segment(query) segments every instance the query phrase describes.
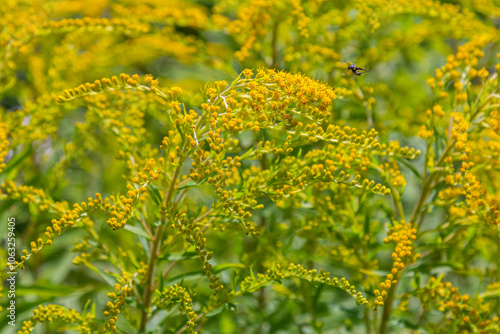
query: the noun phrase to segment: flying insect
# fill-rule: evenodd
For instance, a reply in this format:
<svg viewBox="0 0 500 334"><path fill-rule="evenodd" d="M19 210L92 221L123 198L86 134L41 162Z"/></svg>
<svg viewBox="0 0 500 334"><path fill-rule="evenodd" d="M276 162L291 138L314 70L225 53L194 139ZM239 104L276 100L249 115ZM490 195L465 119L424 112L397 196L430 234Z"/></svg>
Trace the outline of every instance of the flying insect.
<svg viewBox="0 0 500 334"><path fill-rule="evenodd" d="M360 76L363 74L371 71L371 68L370 70L366 70L366 69L361 67L357 67L353 62L349 62L349 63L344 61L347 65L348 63L348 70L341 75L346 75L350 72L348 71L352 71L353 75L353 79L356 76Z"/></svg>

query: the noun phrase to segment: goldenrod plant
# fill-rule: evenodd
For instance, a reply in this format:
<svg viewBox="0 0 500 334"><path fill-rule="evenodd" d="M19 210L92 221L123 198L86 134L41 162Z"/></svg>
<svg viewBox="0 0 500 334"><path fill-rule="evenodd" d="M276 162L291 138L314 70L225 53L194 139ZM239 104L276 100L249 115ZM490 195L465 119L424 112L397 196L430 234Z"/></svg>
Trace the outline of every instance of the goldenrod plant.
<svg viewBox="0 0 500 334"><path fill-rule="evenodd" d="M370 0L366 1L234 0L181 1L177 0L3 0L0 9L0 211L2 243L1 333L37 333L500 333L500 84L497 73L500 68L500 6L494 1Z"/></svg>

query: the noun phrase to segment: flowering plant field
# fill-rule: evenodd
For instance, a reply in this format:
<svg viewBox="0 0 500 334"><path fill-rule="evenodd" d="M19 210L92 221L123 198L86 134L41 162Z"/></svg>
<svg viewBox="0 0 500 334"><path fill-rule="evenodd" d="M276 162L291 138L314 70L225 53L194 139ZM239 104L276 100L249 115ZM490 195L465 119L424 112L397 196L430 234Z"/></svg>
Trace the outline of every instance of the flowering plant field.
<svg viewBox="0 0 500 334"><path fill-rule="evenodd" d="M2 301L0 327L4 333L500 333L500 82L496 73L500 68L500 5L495 1L369 0L365 1L235 0L2 0L0 11L0 217L3 242L0 252Z"/></svg>

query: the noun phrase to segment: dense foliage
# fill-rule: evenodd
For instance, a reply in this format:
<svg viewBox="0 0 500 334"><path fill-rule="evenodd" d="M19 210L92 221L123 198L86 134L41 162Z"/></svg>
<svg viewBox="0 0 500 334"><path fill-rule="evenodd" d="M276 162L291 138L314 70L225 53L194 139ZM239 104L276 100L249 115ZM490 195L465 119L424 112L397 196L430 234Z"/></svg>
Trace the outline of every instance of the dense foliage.
<svg viewBox="0 0 500 334"><path fill-rule="evenodd" d="M16 263L8 267L6 246L1 249L2 281L16 270L16 329L4 315L0 321L1 333L51 333L62 332L97 333L404 333L500 333L500 122L499 39L500 8L494 1L368 0L337 1L261 0L184 1L145 0L3 0L0 9L0 217L3 235L11 231L16 239ZM352 64L367 69L356 75L347 67ZM8 230L7 221L15 217L15 230ZM0 293L8 303L5 287Z"/></svg>

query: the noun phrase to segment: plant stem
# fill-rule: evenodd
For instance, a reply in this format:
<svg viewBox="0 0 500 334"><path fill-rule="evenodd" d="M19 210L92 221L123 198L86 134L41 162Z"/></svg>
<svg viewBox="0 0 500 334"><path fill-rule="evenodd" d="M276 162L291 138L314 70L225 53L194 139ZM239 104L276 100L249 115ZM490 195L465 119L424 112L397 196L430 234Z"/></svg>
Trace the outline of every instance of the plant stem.
<svg viewBox="0 0 500 334"><path fill-rule="evenodd" d="M387 332L387 327L390 317L392 313L392 305L394 297L394 294L398 283L394 284L392 284L390 290L389 290L387 298L384 303L383 311L379 332L379 334L386 334ZM399 278L399 274L397 277Z"/></svg>
<svg viewBox="0 0 500 334"><path fill-rule="evenodd" d="M149 309L153 292L152 288L152 284L154 279L156 268L156 263L158 255L158 251L163 235L165 227L165 224L160 225L157 229L152 243L150 257L148 265L148 271L147 282L144 287L145 294L142 313L141 318L141 323L139 332L144 333L148 318Z"/></svg>
<svg viewBox="0 0 500 334"><path fill-rule="evenodd" d="M153 285L156 269L157 261L159 254L159 250L162 242L166 224L164 216L160 219L162 220L161 224L157 229L151 244L150 255L148 266L148 274L145 286L144 287L145 294L144 299L143 308L141 316L141 322L139 332L144 333L148 319L149 311L149 306L150 308L153 292ZM183 163L184 157L181 157L172 177L169 188L165 197L164 203L166 207L172 200L176 188L175 184L180 172Z"/></svg>
<svg viewBox="0 0 500 334"><path fill-rule="evenodd" d="M398 222L401 219L405 219L404 211L402 206L401 199L399 192L397 188L390 185L391 192L393 200L395 213L395 217Z"/></svg>
<svg viewBox="0 0 500 334"><path fill-rule="evenodd" d="M365 326L366 334L371 334L371 329L370 312L370 307L365 306L364 313Z"/></svg>

